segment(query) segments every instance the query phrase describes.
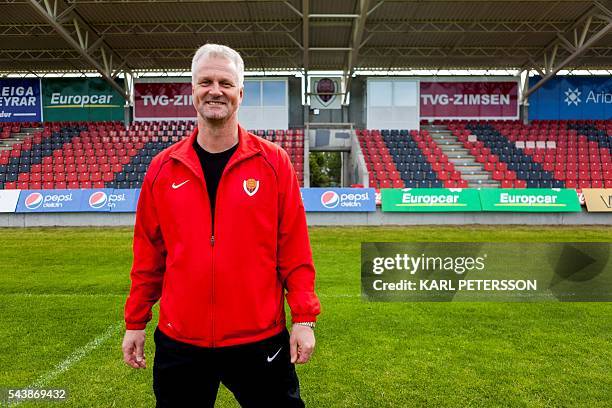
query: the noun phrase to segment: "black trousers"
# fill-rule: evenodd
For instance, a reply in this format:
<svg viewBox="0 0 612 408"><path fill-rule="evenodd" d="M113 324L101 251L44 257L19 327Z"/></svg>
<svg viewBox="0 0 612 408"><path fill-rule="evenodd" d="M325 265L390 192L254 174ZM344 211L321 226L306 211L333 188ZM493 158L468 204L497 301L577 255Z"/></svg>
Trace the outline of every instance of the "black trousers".
<svg viewBox="0 0 612 408"><path fill-rule="evenodd" d="M153 386L158 408L214 407L219 385L223 383L234 395L242 407L254 408L265 407L305 407L300 395L298 378L294 366L290 361L289 335L286 330L275 336L258 342L243 345L217 348L203 348L173 340L156 328L154 336L156 348L153 371Z"/></svg>

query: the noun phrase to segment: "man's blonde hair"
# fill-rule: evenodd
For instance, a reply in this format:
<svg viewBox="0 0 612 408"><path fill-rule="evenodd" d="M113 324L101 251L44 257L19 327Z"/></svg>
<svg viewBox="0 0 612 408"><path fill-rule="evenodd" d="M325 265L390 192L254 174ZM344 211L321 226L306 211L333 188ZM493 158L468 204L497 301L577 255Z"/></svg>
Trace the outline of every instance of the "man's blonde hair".
<svg viewBox="0 0 612 408"><path fill-rule="evenodd" d="M192 85L196 83L195 75L198 62L203 58L212 57L218 57L225 58L234 63L238 77L239 86L242 87L244 82L244 63L242 58L238 52L227 46L216 44L205 44L197 50L192 60L191 73L192 71Z"/></svg>

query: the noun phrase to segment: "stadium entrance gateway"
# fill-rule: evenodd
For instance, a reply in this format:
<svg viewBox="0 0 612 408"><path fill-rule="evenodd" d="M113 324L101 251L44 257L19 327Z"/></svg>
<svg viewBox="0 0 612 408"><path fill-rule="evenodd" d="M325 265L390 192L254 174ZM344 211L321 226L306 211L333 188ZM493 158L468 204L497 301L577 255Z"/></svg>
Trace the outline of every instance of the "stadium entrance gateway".
<svg viewBox="0 0 612 408"><path fill-rule="evenodd" d="M312 152L309 154L310 176L310 187L338 187L342 186L342 156L341 152L320 152Z"/></svg>
<svg viewBox="0 0 612 408"><path fill-rule="evenodd" d="M351 140L354 136L352 129L345 124L340 123L336 124L330 123L323 124L307 123L305 133L309 148L304 153L307 158L308 167L304 167L304 187L347 187L358 182L363 179L363 174L357 174L352 170L359 168L357 161L357 150L355 150L355 143Z"/></svg>

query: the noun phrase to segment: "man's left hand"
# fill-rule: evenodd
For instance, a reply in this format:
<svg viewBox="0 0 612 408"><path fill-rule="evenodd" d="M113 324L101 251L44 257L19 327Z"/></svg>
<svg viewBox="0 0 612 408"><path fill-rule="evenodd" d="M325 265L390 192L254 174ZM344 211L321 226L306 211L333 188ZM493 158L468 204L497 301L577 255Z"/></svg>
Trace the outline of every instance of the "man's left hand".
<svg viewBox="0 0 612 408"><path fill-rule="evenodd" d="M296 364L303 364L308 362L314 350L315 342L314 330L308 326L293 324L290 336L290 349L291 363Z"/></svg>

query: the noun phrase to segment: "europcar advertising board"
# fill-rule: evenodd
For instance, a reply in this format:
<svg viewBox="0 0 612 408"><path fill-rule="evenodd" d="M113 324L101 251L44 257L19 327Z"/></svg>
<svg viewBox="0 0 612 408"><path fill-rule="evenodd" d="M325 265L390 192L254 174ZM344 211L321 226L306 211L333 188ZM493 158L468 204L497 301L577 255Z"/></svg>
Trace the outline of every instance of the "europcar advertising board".
<svg viewBox="0 0 612 408"><path fill-rule="evenodd" d="M104 80L99 78L50 78L42 80L43 96L43 117L45 121L107 121L124 119L124 98ZM117 82L122 85L122 80Z"/></svg>
<svg viewBox="0 0 612 408"><path fill-rule="evenodd" d="M406 189L381 189L382 197L382 212L462 212L481 211L480 199L478 190L470 189L419 188L418 189L404 188Z"/></svg>
<svg viewBox="0 0 612 408"><path fill-rule="evenodd" d="M576 191L572 189L480 189L481 202L483 211L529 212L580 212L581 208Z"/></svg>
<svg viewBox="0 0 612 408"><path fill-rule="evenodd" d="M518 103L518 94L519 84L518 80L486 81L476 81L472 80L450 81L436 81L420 80L420 113L421 119L518 119L519 114Z"/></svg>
<svg viewBox="0 0 612 408"><path fill-rule="evenodd" d="M190 78L177 78L173 79L153 78L143 78L134 83L134 96L135 100L134 109L134 120L191 120L195 118L196 114L192 100L192 88Z"/></svg>
<svg viewBox="0 0 612 408"><path fill-rule="evenodd" d="M18 204L15 212L19 213L38 212L80 212L81 197L84 190L22 190L20 194Z"/></svg>
<svg viewBox="0 0 612 408"><path fill-rule="evenodd" d="M375 194L375 190L370 188L302 188L301 193L306 212L371 212L376 211Z"/></svg>
<svg viewBox="0 0 612 408"><path fill-rule="evenodd" d="M556 76L548 81L529 97L529 119L534 120L587 119L612 119L612 77L608 76L603 77L597 76ZM541 77L531 77L530 86L535 85Z"/></svg>
<svg viewBox="0 0 612 408"><path fill-rule="evenodd" d="M39 79L16 79L0 79L0 122L19 122L42 121L41 102L41 84Z"/></svg>

